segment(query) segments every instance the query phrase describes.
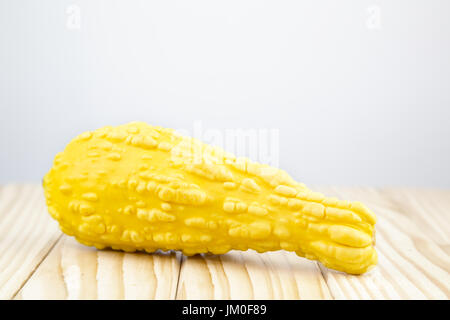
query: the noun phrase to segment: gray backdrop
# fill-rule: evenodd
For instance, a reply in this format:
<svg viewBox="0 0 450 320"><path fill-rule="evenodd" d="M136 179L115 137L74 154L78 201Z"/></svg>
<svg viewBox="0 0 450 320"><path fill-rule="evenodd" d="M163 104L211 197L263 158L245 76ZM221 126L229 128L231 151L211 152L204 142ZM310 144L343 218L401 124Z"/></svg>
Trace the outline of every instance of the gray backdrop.
<svg viewBox="0 0 450 320"><path fill-rule="evenodd" d="M223 132L227 129L278 129L279 139L278 149L279 164L297 179L309 184L366 185L397 185L450 187L450 0L334 1L191 0L187 1L34 1L0 0L0 183L20 181L39 181L50 166L53 157L77 133L109 124L115 125L135 120L192 131L194 124L200 122L203 128Z"/></svg>

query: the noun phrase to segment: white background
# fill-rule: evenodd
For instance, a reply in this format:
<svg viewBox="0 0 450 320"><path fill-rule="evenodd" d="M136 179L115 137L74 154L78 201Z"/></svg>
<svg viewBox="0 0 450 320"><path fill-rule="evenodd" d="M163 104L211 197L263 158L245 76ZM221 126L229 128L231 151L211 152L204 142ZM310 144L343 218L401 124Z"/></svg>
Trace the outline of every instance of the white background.
<svg viewBox="0 0 450 320"><path fill-rule="evenodd" d="M39 181L51 165L53 157L75 134L102 126L119 124L134 120L191 131L195 122L200 120L204 129L271 128L280 130L279 166L306 184L365 185L381 186L396 185L450 187L450 1L425 0L355 1L215 0L165 1L18 1L0 0L0 182ZM80 29L73 20L73 8L80 10Z"/></svg>

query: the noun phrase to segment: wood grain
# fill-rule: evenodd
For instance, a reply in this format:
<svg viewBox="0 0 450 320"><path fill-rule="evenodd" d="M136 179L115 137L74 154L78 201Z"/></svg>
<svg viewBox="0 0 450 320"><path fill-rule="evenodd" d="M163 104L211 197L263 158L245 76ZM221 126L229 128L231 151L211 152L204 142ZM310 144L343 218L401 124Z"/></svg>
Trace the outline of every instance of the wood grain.
<svg viewBox="0 0 450 320"><path fill-rule="evenodd" d="M175 299L180 264L180 257L173 253L157 253L153 254L139 253L127 253L108 250L99 251L94 248L83 246L70 237L64 235L37 271L24 286L17 296L16 299Z"/></svg>
<svg viewBox="0 0 450 320"><path fill-rule="evenodd" d="M379 257L379 265L373 271L361 276L350 276L321 267L333 296L338 299L449 299L450 293L449 256L429 236L430 228L422 228L425 219L428 226L435 226L432 216L425 217L421 213L432 209L424 202L410 206L411 194L402 189L392 189L380 190L365 188L321 188L321 191L330 196L335 196L351 200L360 200L369 206L378 216L376 240L376 246ZM448 208L436 214L440 216L449 215ZM444 238L441 239L444 246L449 244ZM443 200L434 199L441 204Z"/></svg>
<svg viewBox="0 0 450 320"><path fill-rule="evenodd" d="M61 235L57 223L52 220L47 213L42 189L35 185L9 185L0 188L0 299L7 299L12 298L28 278L33 271L41 262Z"/></svg>
<svg viewBox="0 0 450 320"><path fill-rule="evenodd" d="M449 248L450 238L450 191L444 190L418 189L408 188L398 189L400 188L385 188L381 192L386 199L390 199L392 203L396 205L396 208L412 222L421 229L424 234L431 240L440 246L450 254Z"/></svg>
<svg viewBox="0 0 450 320"><path fill-rule="evenodd" d="M316 263L302 259L292 253L282 252L274 252L259 254L252 250L244 252L233 251L221 256L209 255L199 255L191 257L185 257L182 264L177 299L314 299L330 299L331 295Z"/></svg>
<svg viewBox="0 0 450 320"><path fill-rule="evenodd" d="M388 188L380 189L364 187L357 188L311 187L329 196L362 201L378 215L376 246L379 257L379 264L373 271L361 276L353 276L327 269L320 264L283 251L260 254L250 250L245 252L233 251L223 255L199 255L191 257L182 257L177 253L126 253L107 250L101 251L78 244L75 240L60 233L56 225L47 215L41 187L36 185L13 185L0 188L0 298L37 299L333 299L450 299L450 191L425 189Z"/></svg>

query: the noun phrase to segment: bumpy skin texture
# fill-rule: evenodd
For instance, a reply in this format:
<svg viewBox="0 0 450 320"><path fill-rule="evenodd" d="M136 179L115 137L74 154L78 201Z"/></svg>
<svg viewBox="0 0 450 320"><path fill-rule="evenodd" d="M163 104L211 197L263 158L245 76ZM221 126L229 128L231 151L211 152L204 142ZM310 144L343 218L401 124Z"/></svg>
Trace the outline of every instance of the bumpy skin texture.
<svg viewBox="0 0 450 320"><path fill-rule="evenodd" d="M62 231L86 245L128 251L180 250L187 255L202 253L222 254L234 249L241 250L253 249L259 252L281 250L295 251L299 256L321 261L327 267L353 274L363 274L377 263L377 255L374 247L375 215L361 203L327 198L295 181L284 171L243 158L237 158L230 154L191 138L178 135L172 130L136 122L116 127L106 127L79 135L55 158L53 167L44 178L44 188L49 212L59 223Z"/></svg>

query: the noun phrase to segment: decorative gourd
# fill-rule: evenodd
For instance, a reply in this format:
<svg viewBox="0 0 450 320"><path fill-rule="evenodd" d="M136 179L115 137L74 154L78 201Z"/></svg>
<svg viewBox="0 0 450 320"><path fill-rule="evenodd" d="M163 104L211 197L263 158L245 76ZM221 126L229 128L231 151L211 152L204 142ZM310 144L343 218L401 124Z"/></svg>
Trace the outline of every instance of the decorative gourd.
<svg viewBox="0 0 450 320"><path fill-rule="evenodd" d="M116 127L106 127L79 135L55 158L53 167L44 178L44 187L48 208L52 217L58 221L63 232L74 237L81 243L101 249L108 247L129 252L137 250L152 252L159 250L180 250L187 255L202 253L224 254L230 250L243 250L252 249L261 252L283 249L296 252L299 256L321 261L327 267L353 274L364 273L378 262L374 247L375 215L361 203L328 198L293 180L285 171L232 155L195 139L178 135L174 130L136 122Z"/></svg>

